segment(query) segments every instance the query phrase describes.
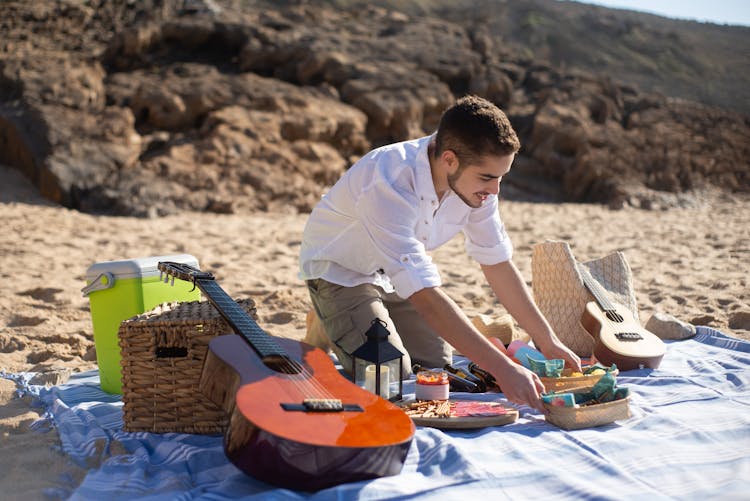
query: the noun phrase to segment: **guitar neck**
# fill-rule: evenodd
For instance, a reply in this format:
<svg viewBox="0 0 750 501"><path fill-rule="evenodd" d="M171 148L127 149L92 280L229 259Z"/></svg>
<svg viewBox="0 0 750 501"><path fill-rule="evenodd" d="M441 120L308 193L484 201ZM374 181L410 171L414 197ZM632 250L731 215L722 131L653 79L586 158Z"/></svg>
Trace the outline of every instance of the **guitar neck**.
<svg viewBox="0 0 750 501"><path fill-rule="evenodd" d="M207 297L212 304L237 334L241 336L259 355L263 359L268 357L279 356L285 357L286 353L276 341L256 323L252 317L247 313L212 279L203 279L199 278L195 280L195 284Z"/></svg>

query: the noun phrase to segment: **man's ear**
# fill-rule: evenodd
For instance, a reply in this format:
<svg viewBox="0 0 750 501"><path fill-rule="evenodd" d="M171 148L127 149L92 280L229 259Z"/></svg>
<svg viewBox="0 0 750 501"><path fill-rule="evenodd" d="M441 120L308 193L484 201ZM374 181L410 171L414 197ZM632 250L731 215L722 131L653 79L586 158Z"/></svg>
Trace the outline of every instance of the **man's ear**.
<svg viewBox="0 0 750 501"><path fill-rule="evenodd" d="M451 149L447 149L442 152L441 157L443 161L448 168L450 172L455 172L458 168L460 163L458 158L455 152Z"/></svg>

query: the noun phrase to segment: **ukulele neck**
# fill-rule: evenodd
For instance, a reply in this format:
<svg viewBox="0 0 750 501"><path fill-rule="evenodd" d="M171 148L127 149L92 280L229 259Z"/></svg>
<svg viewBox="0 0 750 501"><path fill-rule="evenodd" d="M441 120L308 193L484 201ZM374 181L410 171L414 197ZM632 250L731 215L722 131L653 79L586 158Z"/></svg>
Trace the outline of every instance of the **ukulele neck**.
<svg viewBox="0 0 750 501"><path fill-rule="evenodd" d="M584 282L584 284L589 291L594 297L595 301L601 310L606 313L616 311L616 306L608 299L607 294L598 282L593 278L588 269L584 266L579 264L578 267Z"/></svg>

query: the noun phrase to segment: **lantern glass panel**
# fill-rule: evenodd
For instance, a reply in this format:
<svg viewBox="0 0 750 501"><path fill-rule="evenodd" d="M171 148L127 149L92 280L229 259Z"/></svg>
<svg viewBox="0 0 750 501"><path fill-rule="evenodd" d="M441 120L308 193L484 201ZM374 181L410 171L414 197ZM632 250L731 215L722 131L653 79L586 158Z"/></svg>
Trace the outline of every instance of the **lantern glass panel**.
<svg viewBox="0 0 750 501"><path fill-rule="evenodd" d="M400 399L402 391L401 370L401 359L396 359L380 364L373 363L369 361L355 358L355 383L361 387L372 393L377 394L383 398L390 400ZM376 376L379 367L379 382Z"/></svg>
<svg viewBox="0 0 750 501"><path fill-rule="evenodd" d="M401 357L387 362L384 366L388 369L389 380L388 385L387 396L382 394L382 388L381 391L381 397L391 400L400 399L402 395L401 388L402 388L401 375Z"/></svg>

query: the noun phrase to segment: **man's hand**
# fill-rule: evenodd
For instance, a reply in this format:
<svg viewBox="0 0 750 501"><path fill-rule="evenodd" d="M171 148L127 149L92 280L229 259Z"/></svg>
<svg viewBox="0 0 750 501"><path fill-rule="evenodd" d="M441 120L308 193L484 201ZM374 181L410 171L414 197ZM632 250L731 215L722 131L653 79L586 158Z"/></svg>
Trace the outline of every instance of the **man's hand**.
<svg viewBox="0 0 750 501"><path fill-rule="evenodd" d="M524 404L543 412L544 408L540 399L540 393L544 391L544 386L535 374L512 361L481 334L477 330L461 310L439 287L422 289L411 296L409 300L424 319L436 332L460 352L493 374L508 400L516 403Z"/></svg>
<svg viewBox="0 0 750 501"><path fill-rule="evenodd" d="M581 361L579 357L562 343L556 335L552 335L547 337L536 340L533 341L537 347L547 359L561 359L565 360L565 366L575 371L581 372Z"/></svg>
<svg viewBox="0 0 750 501"><path fill-rule="evenodd" d="M508 360L508 363L504 364L495 369L488 369L495 377L502 389L503 393L508 400L515 403L527 405L543 413L545 410L540 396L545 390L544 385L536 374L513 362Z"/></svg>

